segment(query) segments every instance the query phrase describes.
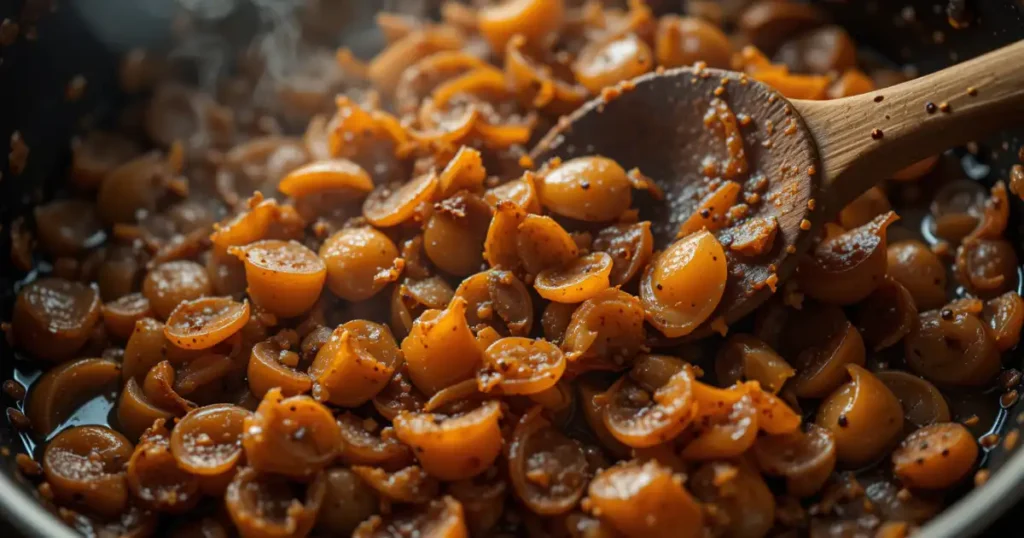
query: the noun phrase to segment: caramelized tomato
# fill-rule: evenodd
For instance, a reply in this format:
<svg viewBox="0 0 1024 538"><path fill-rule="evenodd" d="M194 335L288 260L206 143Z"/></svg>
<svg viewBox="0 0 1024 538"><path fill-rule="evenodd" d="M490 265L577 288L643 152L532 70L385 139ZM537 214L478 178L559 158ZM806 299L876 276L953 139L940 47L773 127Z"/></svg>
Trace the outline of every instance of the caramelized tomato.
<svg viewBox="0 0 1024 538"><path fill-rule="evenodd" d="M667 468L655 462L640 463L629 462L599 472L590 484L588 490L588 498L601 519L611 524L615 529L628 536L673 537L696 537L701 535L704 518L699 505L682 485L682 480Z"/></svg>
<svg viewBox="0 0 1024 538"><path fill-rule="evenodd" d="M936 383L953 386L977 386L986 384L994 378L1000 367L999 353L983 322L974 314L956 311L947 308L940 311L928 311L920 314L916 326L904 340L905 356L910 369Z"/></svg>
<svg viewBox="0 0 1024 538"><path fill-rule="evenodd" d="M492 400L460 416L444 417L428 413L400 413L394 420L395 432L399 440L411 447L421 466L430 474L443 480L460 480L482 473L494 462L501 450L502 438L499 422L502 414L500 403Z"/></svg>
<svg viewBox="0 0 1024 538"><path fill-rule="evenodd" d="M653 446L670 440L687 428L697 412L694 396L692 373L688 367L683 367L677 372L666 377L666 372L651 373L646 361L639 361L632 369L629 376L621 377L605 394L606 403L603 409L603 420L610 433L621 442L631 447L642 448Z"/></svg>
<svg viewBox="0 0 1024 538"><path fill-rule="evenodd" d="M116 517L125 510L129 496L124 469L132 455L134 447L123 435L103 426L77 426L63 431L47 444L43 456L43 472L56 498L69 504L86 508L106 517Z"/></svg>
<svg viewBox="0 0 1024 538"><path fill-rule="evenodd" d="M32 282L20 291L14 305L13 318L11 323L14 337L20 346L38 358L54 362L60 362L70 358L85 345L100 318L100 307L99 294L96 288L57 278L45 278Z"/></svg>
<svg viewBox="0 0 1024 538"><path fill-rule="evenodd" d="M541 408L537 407L525 414L515 429L509 451L509 462L511 482L518 496L530 509L539 514L552 515L564 513L572 509L583 495L589 475L587 461L580 445L559 432L541 414Z"/></svg>
<svg viewBox="0 0 1024 538"><path fill-rule="evenodd" d="M398 346L388 327L367 321L355 320L339 326L331 335L326 344L321 347L309 369L309 375L314 381L313 396L319 400L341 406L355 407L368 401L384 388L402 360Z"/></svg>
<svg viewBox="0 0 1024 538"><path fill-rule="evenodd" d="M819 491L828 479L836 465L837 458L836 439L831 430L814 424L810 424L805 432L800 431L779 435L772 435L760 438L756 441L753 452L755 460L762 471L770 475L785 477L787 492L795 497L808 497Z"/></svg>
<svg viewBox="0 0 1024 538"><path fill-rule="evenodd" d="M632 187L625 170L615 162L603 157L580 157L561 164L542 176L538 186L540 201L544 207L557 215L590 222L607 222L615 219L630 207Z"/></svg>
<svg viewBox="0 0 1024 538"><path fill-rule="evenodd" d="M537 274L534 283L534 287L542 298L561 303L577 303L587 300L610 286L610 275L613 268L613 260L607 253L597 252L580 257L562 268L544 270Z"/></svg>
<svg viewBox="0 0 1024 538"><path fill-rule="evenodd" d="M337 296L350 301L360 301L368 299L380 291L390 282L397 280L401 270L398 249L388 237L374 228L363 227L344 229L329 237L320 248L319 255L326 267L326 286Z"/></svg>
<svg viewBox="0 0 1024 538"><path fill-rule="evenodd" d="M710 232L702 231L688 236L675 242L666 250L656 256L644 274L640 289L640 297L646 312L646 319L667 337L685 336L709 319L724 294L727 274L727 259L721 245Z"/></svg>
<svg viewBox="0 0 1024 538"><path fill-rule="evenodd" d="M831 431L835 438L837 460L852 465L861 465L871 462L894 445L903 428L903 410L900 402L888 387L870 372L857 365L848 365L847 369L852 379L838 388L822 402L815 420L816 424Z"/></svg>
<svg viewBox="0 0 1024 538"><path fill-rule="evenodd" d="M973 435L962 424L946 422L923 427L913 433L904 440L892 456L895 473L904 484L910 487L926 489L945 489L955 484L963 478L973 469L979 450Z"/></svg>
<svg viewBox="0 0 1024 538"><path fill-rule="evenodd" d="M329 410L308 396L283 397L279 389L274 388L266 394L254 414L245 417L241 441L248 465L262 473L272 473L298 479L308 479L318 474L336 457L340 438L338 426Z"/></svg>
<svg viewBox="0 0 1024 538"><path fill-rule="evenodd" d="M539 393L554 387L565 371L566 360L561 350L553 344L540 340L518 337L508 337L495 341L486 348L483 355L483 366L477 375L478 387L485 392L496 392L502 394L518 394L527 395Z"/></svg>
<svg viewBox="0 0 1024 538"><path fill-rule="evenodd" d="M225 492L225 502L228 513L243 538L283 538L293 536L305 536L313 527L326 495L326 485L324 475L319 473L307 484L292 482L279 475L260 473L250 467L239 470Z"/></svg>
<svg viewBox="0 0 1024 538"><path fill-rule="evenodd" d="M242 440L244 423L252 414L245 409L231 404L214 404L192 410L175 425L169 440L171 452L178 466L191 474L202 476L221 476L229 473L237 467L243 456Z"/></svg>
<svg viewBox="0 0 1024 538"><path fill-rule="evenodd" d="M250 309L247 301L240 303L224 297L210 297L180 303L171 313L164 328L164 335L178 347L185 349L208 349L227 339L240 330L249 321Z"/></svg>
<svg viewBox="0 0 1024 538"><path fill-rule="evenodd" d="M282 318L295 317L309 310L319 297L327 275L327 264L310 249L295 241L263 240L238 248L234 252L245 264L247 291L255 305Z"/></svg>

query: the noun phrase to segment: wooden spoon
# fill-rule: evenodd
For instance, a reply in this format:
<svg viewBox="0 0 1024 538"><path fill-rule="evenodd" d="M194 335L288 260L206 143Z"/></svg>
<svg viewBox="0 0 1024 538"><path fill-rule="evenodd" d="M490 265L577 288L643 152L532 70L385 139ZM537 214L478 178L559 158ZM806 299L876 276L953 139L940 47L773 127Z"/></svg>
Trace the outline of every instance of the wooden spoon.
<svg viewBox="0 0 1024 538"><path fill-rule="evenodd" d="M829 101L788 100L775 90L740 73L709 69L683 68L644 75L589 102L553 128L530 154L536 162L599 154L615 160L627 169L636 167L665 190L665 199L647 204L656 236L663 248L710 190L705 163L724 163L729 158L721 129L706 128L704 119L716 98L725 102L737 118L748 171L731 178L744 185L739 199L758 191L748 204L752 216L778 219L778 233L769 251L751 258L728 249L730 271L725 293L711 320L735 321L753 310L773 293L768 285L788 276L822 224L834 219L838 211L863 192L904 167L1024 120L1024 40L961 64L905 83L860 95Z"/></svg>

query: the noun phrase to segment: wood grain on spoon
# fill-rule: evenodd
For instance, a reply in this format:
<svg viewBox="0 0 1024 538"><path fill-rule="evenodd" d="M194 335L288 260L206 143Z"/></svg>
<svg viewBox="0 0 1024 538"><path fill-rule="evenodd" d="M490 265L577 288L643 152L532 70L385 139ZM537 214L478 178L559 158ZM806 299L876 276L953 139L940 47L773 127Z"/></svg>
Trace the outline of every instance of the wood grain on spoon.
<svg viewBox="0 0 1024 538"><path fill-rule="evenodd" d="M955 146L989 135L1024 119L1024 40L961 64L891 87L833 101L791 101L803 119L818 148L824 166L825 190L829 195L830 215L834 214L868 188L906 166Z"/></svg>
<svg viewBox="0 0 1024 538"><path fill-rule="evenodd" d="M753 256L727 247L729 274L723 298L701 332L714 321L732 322L748 314L771 295L780 279L788 277L822 223L834 218L840 209L865 190L911 164L1024 119L1024 42L1019 42L959 65L894 87L832 101L787 100L774 89L743 74L710 69L684 68L644 75L596 98L562 121L545 136L530 155L538 162L600 154L655 179L665 192L664 200L650 200L643 217L649 219L662 249L715 186L723 182L722 167L706 166L729 161L729 153L721 129L708 128L704 122L715 99L723 100L738 120L748 170L733 179L742 185L740 200L751 217L777 220L778 231L769 249ZM715 232L724 244L731 242L730 229Z"/></svg>

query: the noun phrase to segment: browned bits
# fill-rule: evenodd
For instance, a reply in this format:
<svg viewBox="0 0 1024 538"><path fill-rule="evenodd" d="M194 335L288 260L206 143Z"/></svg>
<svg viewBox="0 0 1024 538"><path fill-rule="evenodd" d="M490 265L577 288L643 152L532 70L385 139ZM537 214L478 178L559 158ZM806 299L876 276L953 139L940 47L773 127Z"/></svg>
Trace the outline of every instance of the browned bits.
<svg viewBox="0 0 1024 538"><path fill-rule="evenodd" d="M978 95L978 89L972 86L967 88L966 92L968 96L975 97Z"/></svg>
<svg viewBox="0 0 1024 538"><path fill-rule="evenodd" d="M947 102L943 102L939 104L939 110L944 113L951 113L952 109L951 105Z"/></svg>
<svg viewBox="0 0 1024 538"><path fill-rule="evenodd" d="M999 443L1000 437L997 433L990 433L985 435L978 439L978 443L985 449L992 449Z"/></svg>

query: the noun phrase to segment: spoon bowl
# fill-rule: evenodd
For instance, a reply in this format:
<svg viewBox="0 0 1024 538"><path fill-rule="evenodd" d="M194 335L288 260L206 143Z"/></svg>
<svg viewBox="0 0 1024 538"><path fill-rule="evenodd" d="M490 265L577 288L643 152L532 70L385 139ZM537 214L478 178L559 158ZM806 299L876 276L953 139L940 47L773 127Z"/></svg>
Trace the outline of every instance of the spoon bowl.
<svg viewBox="0 0 1024 538"><path fill-rule="evenodd" d="M808 248L813 231L800 223L811 217L819 191L820 163L815 145L789 102L774 89L738 73L712 69L679 68L658 73L647 74L619 87L619 92L589 102L541 139L532 156L539 163L555 157L566 159L598 154L619 162L626 169L635 168L656 181L664 192L663 199L640 204L647 212L641 216L651 221L657 244L663 246L674 239L681 225L724 178L705 175L706 164L726 162L730 157L723 131L704 124L715 100L726 103L736 119L748 171L733 178L742 186L739 201L747 205L751 216L777 219L779 230L766 253L750 257L726 247L729 275L724 294L711 320L723 315L727 323L743 317L772 294L772 277L785 278L792 270L797 258L790 253Z"/></svg>
<svg viewBox="0 0 1024 538"><path fill-rule="evenodd" d="M564 119L541 140L530 155L536 162L599 155L615 160L627 169L636 168L663 188L664 198L644 204L658 244L663 247L679 235L681 226L699 209L705 214L713 193L729 180L739 184L739 193L728 205L736 218L726 219L727 225L710 220L706 223L725 248L729 270L724 294L716 309L694 336L705 335L712 323L737 321L768 299L789 276L823 224L835 218L841 208L891 174L922 159L1024 119L1024 45L1022 41L956 66L886 89L830 101L788 100L774 89L742 73L697 67L657 71L617 85ZM758 252L736 248L734 225L755 219L765 219L777 227L771 242ZM690 221L684 231L694 230Z"/></svg>

